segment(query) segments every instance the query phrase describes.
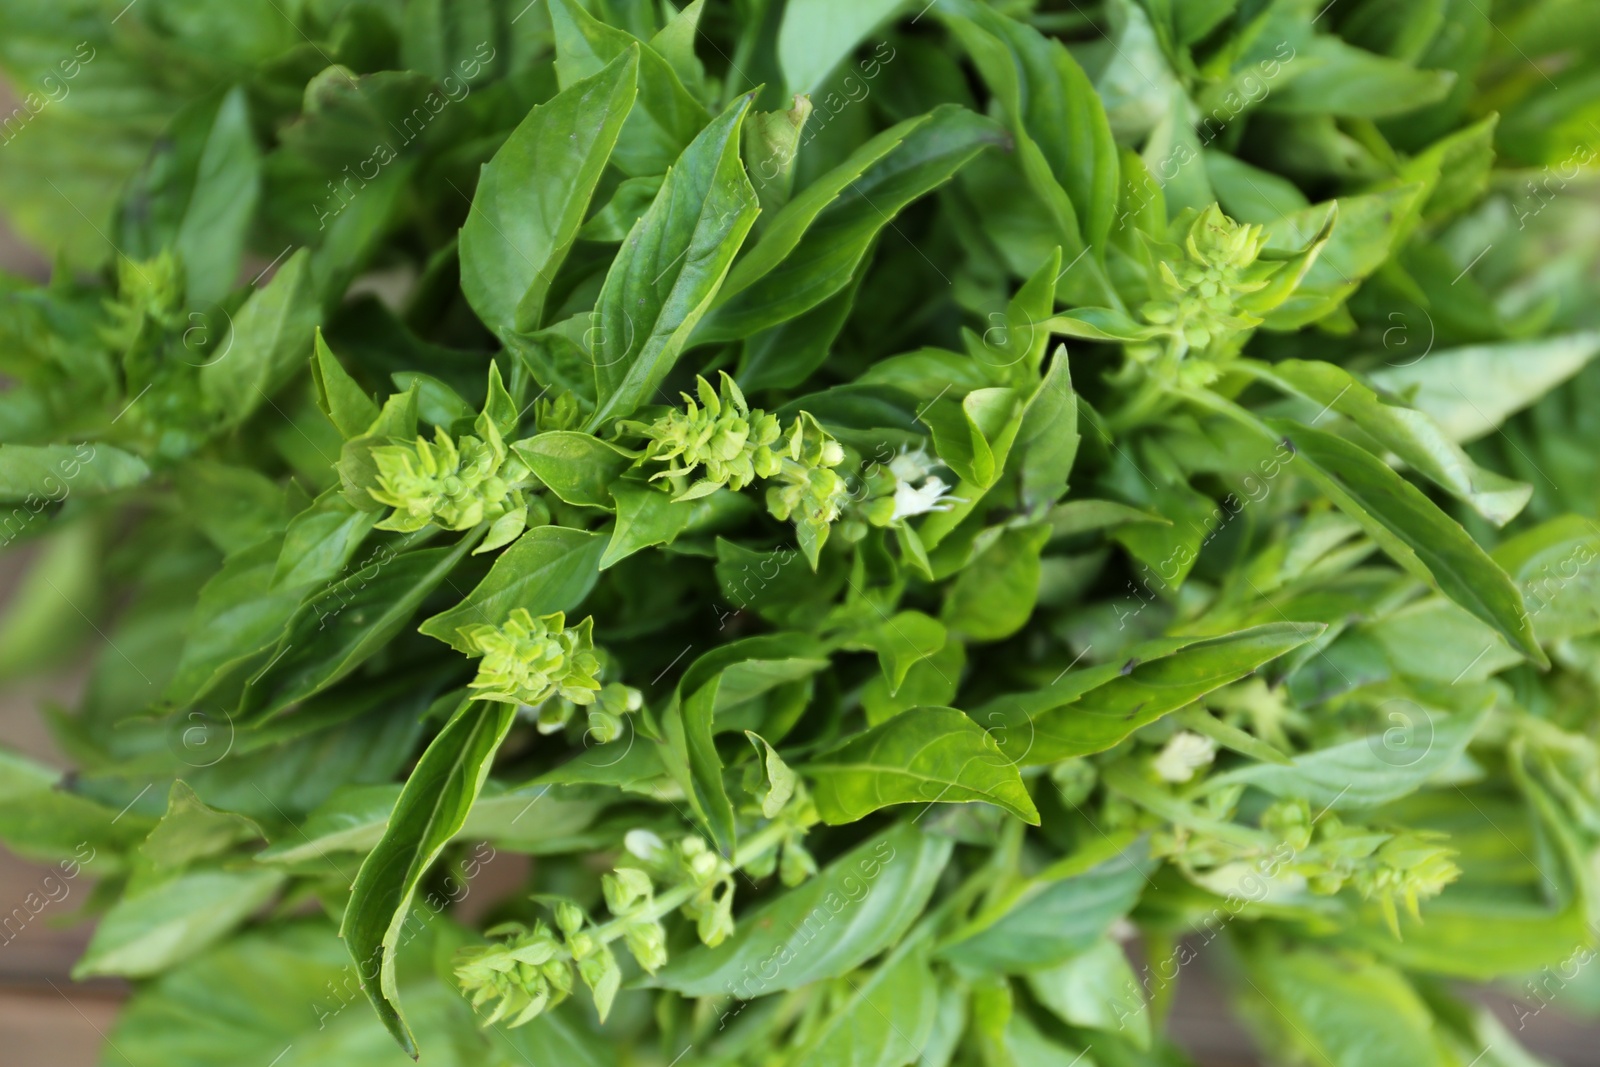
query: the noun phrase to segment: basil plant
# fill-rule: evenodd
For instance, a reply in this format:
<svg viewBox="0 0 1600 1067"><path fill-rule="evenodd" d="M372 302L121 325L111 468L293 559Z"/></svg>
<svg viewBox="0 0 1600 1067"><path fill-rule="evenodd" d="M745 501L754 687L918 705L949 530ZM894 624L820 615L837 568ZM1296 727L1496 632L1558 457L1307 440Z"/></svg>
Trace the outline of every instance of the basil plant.
<svg viewBox="0 0 1600 1067"><path fill-rule="evenodd" d="M552 1065L1170 1067L1192 1063L1166 1018L1182 982L1220 982L1271 1064L1517 1067L1537 1062L1518 1042L1528 1016L1600 1006L1592 960L1600 915L1600 316L1593 297L1600 250L1600 18L1574 0L853 0L142 0L10 0L0 12L0 56L19 103L0 123L0 210L54 265L46 282L0 275L0 528L22 575L0 618L3 675L65 665L87 673L76 704L41 708L61 764L0 753L0 841L87 886L73 916L96 924L74 976L124 978L132 991L105 1043L106 1065ZM1462 981L1494 982L1522 999L1517 1030L1463 995Z"/></svg>

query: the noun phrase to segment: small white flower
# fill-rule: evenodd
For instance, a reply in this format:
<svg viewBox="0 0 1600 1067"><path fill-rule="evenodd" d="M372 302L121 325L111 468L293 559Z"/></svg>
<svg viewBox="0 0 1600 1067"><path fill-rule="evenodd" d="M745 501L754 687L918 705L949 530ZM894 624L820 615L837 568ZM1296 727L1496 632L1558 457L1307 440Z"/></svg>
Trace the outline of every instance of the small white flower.
<svg viewBox="0 0 1600 1067"><path fill-rule="evenodd" d="M937 463L921 446L914 450L902 449L888 464L889 470L901 484L915 483L921 481L928 476Z"/></svg>
<svg viewBox="0 0 1600 1067"><path fill-rule="evenodd" d="M935 511L949 511L957 499L948 496L950 488L938 476L929 476L920 487L915 487L908 481L902 480L896 487L894 497L894 509L892 520L898 520Z"/></svg>
<svg viewBox="0 0 1600 1067"><path fill-rule="evenodd" d="M667 848L663 840L655 833L649 830L637 828L627 831L624 837L624 846L627 851L638 858L650 862L663 862L668 856Z"/></svg>
<svg viewBox="0 0 1600 1067"><path fill-rule="evenodd" d="M1207 766L1215 759L1216 745L1211 739L1188 731L1180 731L1169 740L1155 760L1154 769L1163 780L1176 783L1188 782L1192 779L1196 770Z"/></svg>

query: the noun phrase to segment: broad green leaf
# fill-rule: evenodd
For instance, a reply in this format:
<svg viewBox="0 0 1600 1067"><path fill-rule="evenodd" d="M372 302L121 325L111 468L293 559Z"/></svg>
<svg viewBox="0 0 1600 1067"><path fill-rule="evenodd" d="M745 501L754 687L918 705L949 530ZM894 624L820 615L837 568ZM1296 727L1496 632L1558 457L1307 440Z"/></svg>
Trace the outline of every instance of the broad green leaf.
<svg viewBox="0 0 1600 1067"><path fill-rule="evenodd" d="M83 868L95 876L110 875L123 867L124 854L136 846L152 827L152 819L137 811L121 811L61 787L63 774L6 749L0 749L0 839L11 852L39 863L60 864L63 874L70 868L73 877Z"/></svg>
<svg viewBox="0 0 1600 1067"><path fill-rule="evenodd" d="M1431 585L1504 636L1510 644L1540 666L1549 663L1538 643L1519 591L1509 577L1463 529L1420 492L1370 453L1337 437L1285 420L1269 420L1268 425L1294 448L1296 471L1307 477L1405 569Z"/></svg>
<svg viewBox="0 0 1600 1067"><path fill-rule="evenodd" d="M1309 947L1263 941L1246 954L1247 985L1238 990L1245 1016L1265 1044L1331 1067L1362 1067L1377 1062L1407 1063L1416 1067L1444 1067L1448 1063L1436 1046L1435 1022L1429 1009L1398 970L1354 954L1336 954Z"/></svg>
<svg viewBox="0 0 1600 1067"><path fill-rule="evenodd" d="M599 565L602 570L643 549L654 545L671 544L689 523L699 504L697 500L673 502L671 492L644 483L618 478L609 484L609 492L614 501L617 516L610 540Z"/></svg>
<svg viewBox="0 0 1600 1067"><path fill-rule="evenodd" d="M649 983L688 996L732 996L747 1000L845 974L899 941L925 907L952 850L949 839L925 834L914 825L903 823L840 855L816 876L738 917L735 933L715 948L698 946L675 956Z"/></svg>
<svg viewBox="0 0 1600 1067"><path fill-rule="evenodd" d="M1209 778L1204 785L1207 790L1241 782L1260 788L1275 796L1306 799L1317 810L1356 810L1373 808L1406 796L1458 761L1483 723L1493 696L1486 691L1476 710L1451 712L1397 696L1383 703L1382 730L1367 738L1321 748L1295 756L1287 765L1258 764Z"/></svg>
<svg viewBox="0 0 1600 1067"><path fill-rule="evenodd" d="M987 146L999 143L1003 132L991 121L955 105L945 105L925 116L906 120L861 145L849 157L797 194L767 225L756 245L735 266L695 341L714 341L744 338L794 318L840 292L848 285L878 235L906 206L942 185Z"/></svg>
<svg viewBox="0 0 1600 1067"><path fill-rule="evenodd" d="M960 641L947 640L938 652L913 664L897 690L891 695L887 678L881 672L869 680L861 694L862 706L870 726L876 726L902 712L917 707L947 706L955 699L966 663L965 647Z"/></svg>
<svg viewBox="0 0 1600 1067"><path fill-rule="evenodd" d="M944 399L928 406L919 417L931 431L937 454L964 482L985 489L991 487L999 477L1021 424L1022 407L1015 389L1002 387L974 390L958 402Z"/></svg>
<svg viewBox="0 0 1600 1067"><path fill-rule="evenodd" d="M1042 1004L1063 1021L1075 1026L1127 1035L1138 1048L1148 1050L1151 1042L1150 1014L1130 963L1120 944L1108 937L1102 937L1086 950L1053 967L1029 972L1026 977L1029 988Z"/></svg>
<svg viewBox="0 0 1600 1067"><path fill-rule="evenodd" d="M264 287L253 292L232 319L232 325L219 353L198 370L202 394L228 425L238 425L265 403L311 355L321 312L311 281L309 251L303 248L289 257Z"/></svg>
<svg viewBox="0 0 1600 1067"><path fill-rule="evenodd" d="M1495 526L1503 526L1518 514L1531 496L1532 487L1478 467L1427 413L1388 402L1344 369L1317 361L1284 360L1260 372L1266 380L1307 398L1325 413L1331 411L1345 417L1412 468L1470 506Z"/></svg>
<svg viewBox="0 0 1600 1067"><path fill-rule="evenodd" d="M1054 218L1064 257L1070 261L1087 247L1103 252L1118 200L1120 166L1116 145L1101 101L1085 73L1063 44L980 3L949 4L950 26L1009 115L1023 172Z"/></svg>
<svg viewBox="0 0 1600 1067"><path fill-rule="evenodd" d="M1537 340L1521 340L1436 351L1409 363L1381 368L1369 375L1375 384L1405 398L1411 404L1432 416L1455 442L1471 441L1494 431L1509 417L1573 376L1600 351L1600 332L1591 331Z"/></svg>
<svg viewBox="0 0 1600 1067"><path fill-rule="evenodd" d="M470 535L461 537L455 546L395 553L385 546L358 570L335 581L306 600L289 623L268 665L248 680L240 705L241 716L267 718L334 685L387 645L411 619L426 598L445 581L478 540Z"/></svg>
<svg viewBox="0 0 1600 1067"><path fill-rule="evenodd" d="M830 1011L813 1036L794 1052L794 1063L830 1064L839 1067L896 1067L917 1062L934 1028L939 992L935 972L930 968L928 938L913 934L861 981L846 979L846 996L835 1010Z"/></svg>
<svg viewBox="0 0 1600 1067"><path fill-rule="evenodd" d="M1026 624L1033 611L1038 593L1040 573L1039 555L1052 533L1047 523L1006 529L992 545L963 570L949 588L941 617L947 627L973 641L997 641L1016 633Z"/></svg>
<svg viewBox="0 0 1600 1067"><path fill-rule="evenodd" d="M510 789L492 780L486 782L456 839L484 840L534 853L543 845L583 831L599 811L599 803L566 797L544 784ZM329 852L366 852L376 845L383 835L403 786L396 784L343 786L312 812L303 825L281 836L274 844L257 855L258 861L297 864L324 858Z"/></svg>
<svg viewBox="0 0 1600 1067"><path fill-rule="evenodd" d="M1539 525L1501 544L1492 555L1520 587L1535 630L1541 641L1558 641L1600 632L1600 570L1591 565L1600 557L1600 526L1587 517L1567 515Z"/></svg>
<svg viewBox="0 0 1600 1067"><path fill-rule="evenodd" d="M1064 495L1079 446L1077 396L1072 387L1065 345L1056 348L1047 372L1026 407L1014 447L1020 453L1019 488L1024 505L1034 509L1050 507Z"/></svg>
<svg viewBox="0 0 1600 1067"><path fill-rule="evenodd" d="M102 974L134 978L151 976L191 957L225 936L275 895L286 879L279 871L259 870L196 870L169 880L139 883L139 888L121 898L100 921L83 956L72 969L74 980Z"/></svg>
<svg viewBox="0 0 1600 1067"><path fill-rule="evenodd" d="M813 799L823 820L832 824L851 823L885 806L908 803L965 803L981 801L994 804L1037 826L1039 816L1014 764L1004 756L992 737L963 713L953 708L912 708L820 754L803 765L801 770L813 781Z"/></svg>
<svg viewBox="0 0 1600 1067"><path fill-rule="evenodd" d="M913 666L934 656L945 645L947 634L944 625L921 612L904 611L884 620L861 636L860 642L877 652L883 676L888 684L890 696L896 694Z"/></svg>
<svg viewBox="0 0 1600 1067"><path fill-rule="evenodd" d="M634 101L639 63L638 46L630 46L591 76L571 83L552 99L532 109L482 170L471 209L460 235L461 287L482 321L497 333L534 330L544 325L545 303L552 281L578 234L595 189Z"/></svg>
<svg viewBox="0 0 1600 1067"><path fill-rule="evenodd" d="M938 956L965 967L1000 973L1023 973L1059 964L1092 947L1116 920L1128 914L1147 885L1145 869L1148 863L1143 845L1124 851L1084 871L1046 871L1015 886L952 937L952 942L941 949Z"/></svg>
<svg viewBox="0 0 1600 1067"><path fill-rule="evenodd" d="M1341 197L1335 202L1338 215L1329 238L1292 295L1267 315L1264 327L1270 330L1292 330L1319 320L1339 308L1365 278L1382 266L1399 237L1418 210L1429 186L1417 181L1378 193ZM1328 222L1328 204L1316 204L1267 225L1267 253L1288 256L1311 245Z"/></svg>
<svg viewBox="0 0 1600 1067"><path fill-rule="evenodd" d="M607 275L595 307L589 353L593 363L598 404L590 423L591 429L628 414L651 399L711 303L760 207L739 158L739 131L751 99L742 95L696 137L671 169L653 203L630 232Z"/></svg>
<svg viewBox="0 0 1600 1067"><path fill-rule="evenodd" d="M527 464L540 481L562 500L570 504L610 509L613 505L609 488L633 462L634 458L619 448L591 435L572 431L550 431L515 443L512 448Z"/></svg>
<svg viewBox="0 0 1600 1067"><path fill-rule="evenodd" d="M1130 523L1144 523L1171 524L1170 520L1156 513L1135 508L1115 501L1088 499L1076 499L1056 505L1048 514L1053 538L1070 536L1086 532L1110 528Z"/></svg>
<svg viewBox="0 0 1600 1067"><path fill-rule="evenodd" d="M899 10L910 5L904 0L795 0L784 7L776 44L778 61L787 81L786 91L793 94L810 94L821 88L827 76L869 36Z"/></svg>
<svg viewBox="0 0 1600 1067"><path fill-rule="evenodd" d="M1317 35L1299 51L1295 76L1265 96L1260 105L1263 111L1294 115L1331 115L1350 118L1383 118L1410 111L1438 102L1448 94L1455 80L1454 72L1420 69L1412 64L1352 47L1333 34Z"/></svg>
<svg viewBox="0 0 1600 1067"><path fill-rule="evenodd" d="M320 326L314 332L314 348L311 364L312 378L319 406L345 439L353 438L365 432L379 416L379 409L375 403L350 376L325 342Z"/></svg>
<svg viewBox="0 0 1600 1067"><path fill-rule="evenodd" d="M0 503L26 503L31 508L43 507L47 502L59 502L74 494L97 495L136 485L148 478L151 470L142 459L108 444L84 442L76 445L58 444L39 446L0 443Z"/></svg>
<svg viewBox="0 0 1600 1067"><path fill-rule="evenodd" d="M555 69L563 90L584 78L590 78L631 48L639 47L637 83L639 88L631 110L624 110L618 117L625 117L613 154L616 167L634 178L665 172L711 120L704 107L690 94L671 65L652 47L643 45L630 32L598 21L574 0L551 0L549 10L555 34L556 54Z"/></svg>
<svg viewBox="0 0 1600 1067"><path fill-rule="evenodd" d="M491 762L516 716L514 704L470 702L463 706L430 743L406 783L384 834L359 869L340 929L362 985L387 1030L413 1059L419 1054L412 1031L400 1009L396 965L397 944L420 880L442 849L463 826L488 774Z"/></svg>
<svg viewBox="0 0 1600 1067"><path fill-rule="evenodd" d="M714 723L720 679L719 675L685 693L683 685L661 715L661 730L666 745L662 755L668 770L682 787L716 847L726 857L733 857L737 841L734 811L724 783L723 765L714 742Z"/></svg>
<svg viewBox="0 0 1600 1067"><path fill-rule="evenodd" d="M352 506L339 489L331 489L322 494L307 508L291 520L284 534L271 582L273 589L297 588L330 582L343 572L380 517L380 512L360 510Z"/></svg>
<svg viewBox="0 0 1600 1067"><path fill-rule="evenodd" d="M307 589L302 586L274 587L273 579L284 542L275 538L234 554L202 588L187 625L187 639L164 697L178 707L187 707L206 694L236 669L250 663L273 646L303 600Z"/></svg>
<svg viewBox="0 0 1600 1067"><path fill-rule="evenodd" d="M1110 748L1137 729L1249 673L1319 636L1325 628L1322 624L1281 622L1262 625L1218 637L1169 639L1133 649L1134 654L1124 660L1063 672L1063 676L1039 691L998 697L972 713L975 720L993 735L1008 759L1023 765L1053 762L1066 757L1089 754Z"/></svg>
<svg viewBox="0 0 1600 1067"><path fill-rule="evenodd" d="M500 625L520 606L536 616L575 609L584 600L598 576L599 560L605 546L604 536L555 525L531 529L497 557L489 573L458 605L425 621L418 630L468 654L473 651L460 635L460 628L479 624Z"/></svg>
<svg viewBox="0 0 1600 1067"><path fill-rule="evenodd" d="M139 987L123 1007L110 1034L103 1064L162 1064L168 1067L204 1067L253 1062L281 1067L322 1067L329 1064L402 1064L406 1062L373 1014L362 1005L354 971L332 925L321 918L276 923L241 935ZM602 1061L577 1058L581 1043L568 1048L540 1043L553 1032L572 1026L562 1010L517 1031L482 1033L461 993L441 979L432 962L462 936L445 916L408 927L399 978L420 1039L435 1067L465 1067L524 1062L509 1043L533 1052L566 1055L535 1061L588 1066Z"/></svg>
<svg viewBox="0 0 1600 1067"><path fill-rule="evenodd" d="M237 844L263 837L259 826L244 816L217 810L205 804L184 781L174 781L169 794L167 810L140 847L141 854L157 868L180 869L197 860L224 852Z"/></svg>

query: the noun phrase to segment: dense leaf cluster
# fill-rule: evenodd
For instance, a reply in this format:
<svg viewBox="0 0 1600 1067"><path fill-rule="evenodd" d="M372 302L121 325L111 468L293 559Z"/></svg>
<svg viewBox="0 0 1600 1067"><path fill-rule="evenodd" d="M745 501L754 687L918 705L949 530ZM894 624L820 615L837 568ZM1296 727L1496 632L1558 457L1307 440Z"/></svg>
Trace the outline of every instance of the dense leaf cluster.
<svg viewBox="0 0 1600 1067"><path fill-rule="evenodd" d="M137 979L106 1060L182 1065L392 1063L399 1047L429 1063L1041 1067L1187 1064L1161 1025L1176 981L1204 953L1275 1061L1448 1067L1532 1062L1450 979L1503 979L1572 1011L1591 1001L1600 817L1600 373L1599 204L1586 186L1600 141L1600 19L1576 1L1416 0L939 0L926 6L877 0L283 0L11 0L0 13L0 56L23 100L0 124L0 200L12 224L59 259L48 285L0 276L0 541L33 561L0 626L0 670L11 675L96 650L81 702L46 714L73 775L0 752L0 839L20 853L94 876L96 931L76 973Z"/></svg>

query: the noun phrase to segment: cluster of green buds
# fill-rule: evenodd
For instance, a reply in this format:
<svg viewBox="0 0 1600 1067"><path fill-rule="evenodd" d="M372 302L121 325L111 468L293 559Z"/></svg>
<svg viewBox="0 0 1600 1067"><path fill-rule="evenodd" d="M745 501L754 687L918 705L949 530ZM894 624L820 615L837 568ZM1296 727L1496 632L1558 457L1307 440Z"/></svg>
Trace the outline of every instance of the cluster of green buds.
<svg viewBox="0 0 1600 1067"><path fill-rule="evenodd" d="M831 525L839 516L850 495L845 477L837 469L845 460L843 448L809 413L801 412L788 436L788 444L775 477L777 483L768 487L766 497L768 512L781 521L793 521L802 547L813 561L827 537Z"/></svg>
<svg viewBox="0 0 1600 1067"><path fill-rule="evenodd" d="M1329 810L1314 817L1306 799L1285 799L1269 805L1259 818L1261 841L1247 845L1243 837L1226 837L1200 829L1175 826L1152 837L1155 852L1169 857L1203 883L1220 891L1242 871L1253 869L1285 895L1303 891L1327 897L1349 888L1377 904L1391 930L1399 937L1398 905L1403 903L1411 917L1420 919L1419 902L1437 895L1460 874L1442 834L1412 831L1393 832L1375 827L1347 824ZM1216 820L1228 818L1241 792L1236 787L1207 796L1203 819Z"/></svg>
<svg viewBox="0 0 1600 1067"><path fill-rule="evenodd" d="M626 715L639 710L643 703L642 692L619 682L607 682L593 695L594 699L586 705L588 737L601 744L607 744L622 736ZM533 715L540 734L552 734L564 730L577 711L578 703L558 693L537 705Z"/></svg>
<svg viewBox="0 0 1600 1067"><path fill-rule="evenodd" d="M623 939L633 957L646 972L653 974L668 962L665 931L655 911L654 886L648 873L636 867L619 867L602 877L602 889L609 911L622 925Z"/></svg>
<svg viewBox="0 0 1600 1067"><path fill-rule="evenodd" d="M395 510L377 528L412 533L432 523L446 530L466 530L486 521L492 524L479 552L507 545L522 533L527 523L528 502L523 491L532 479L527 465L507 448L492 419L479 417L476 428L481 436L464 436L458 441L440 427L432 443L419 436L415 441L376 447L371 454L377 469L378 487L368 490L373 498Z"/></svg>
<svg viewBox="0 0 1600 1067"><path fill-rule="evenodd" d="M833 524L851 498L845 476L836 469L846 461L843 448L810 413L801 412L786 433L776 415L750 407L735 381L723 371L719 392L705 378L697 378L698 399L683 393L684 409L669 411L651 423L625 421L618 424L619 432L648 440L642 462L666 463L668 468L651 475L651 480L670 479L676 501L697 499L725 487L737 492L759 479L771 480L765 495L769 512L781 521L794 521L801 546L813 563Z"/></svg>
<svg viewBox="0 0 1600 1067"><path fill-rule="evenodd" d="M182 265L170 249L166 249L149 260L135 261L123 255L117 258L117 296L104 304L112 322L101 330L101 337L114 348L125 349L133 344L145 322L150 321L162 329L171 329L184 322L182 312L186 284Z"/></svg>
<svg viewBox="0 0 1600 1067"><path fill-rule="evenodd" d="M492 1001L498 1002L484 1021L485 1027L506 1019L511 1027L520 1026L569 997L573 987L571 964L557 935L542 921L530 928L514 921L486 931L486 936L507 938L502 942L462 948L457 954L454 971L458 985L470 998L475 1010Z"/></svg>
<svg viewBox="0 0 1600 1067"><path fill-rule="evenodd" d="M1325 812L1313 820L1306 800L1291 800L1275 803L1262 815L1262 826L1295 848L1295 858L1289 869L1305 878L1308 890L1319 895L1331 895L1348 886L1379 905L1391 930L1399 937L1397 902L1403 902L1410 916L1420 920L1419 901L1436 896L1461 873L1444 843L1448 835L1423 831L1390 832L1374 828L1345 824L1335 813Z"/></svg>
<svg viewBox="0 0 1600 1067"><path fill-rule="evenodd" d="M674 409L649 424L625 421L619 429L648 438L645 460L669 464L667 469L652 475L652 480L667 478L676 486L675 500L699 499L725 486L737 492L759 477L770 478L778 472L780 455L773 447L782 435L778 417L758 409L751 411L740 388L726 372L722 372L720 393L703 377L697 378L698 404L689 394L681 394L686 405L682 411ZM688 477L701 470L701 477L691 484Z"/></svg>
<svg viewBox="0 0 1600 1067"><path fill-rule="evenodd" d="M601 666L592 641L593 618L586 618L576 626L566 627L563 612L534 618L525 608L514 609L505 623L499 626L483 624L463 628L462 635L476 653L482 656L475 679L468 685L478 699L537 706L557 695L578 706L595 704L602 687L598 677Z"/></svg>
<svg viewBox="0 0 1600 1067"><path fill-rule="evenodd" d="M1240 308L1240 298L1265 288L1269 278L1282 264L1257 259L1267 242L1263 226L1242 225L1225 216L1214 203L1192 218L1179 246L1166 246L1156 266L1157 274L1152 281L1152 299L1140 309L1144 320L1166 332L1180 351L1204 352L1216 345L1220 347L1240 333L1260 324L1261 319Z"/></svg>

